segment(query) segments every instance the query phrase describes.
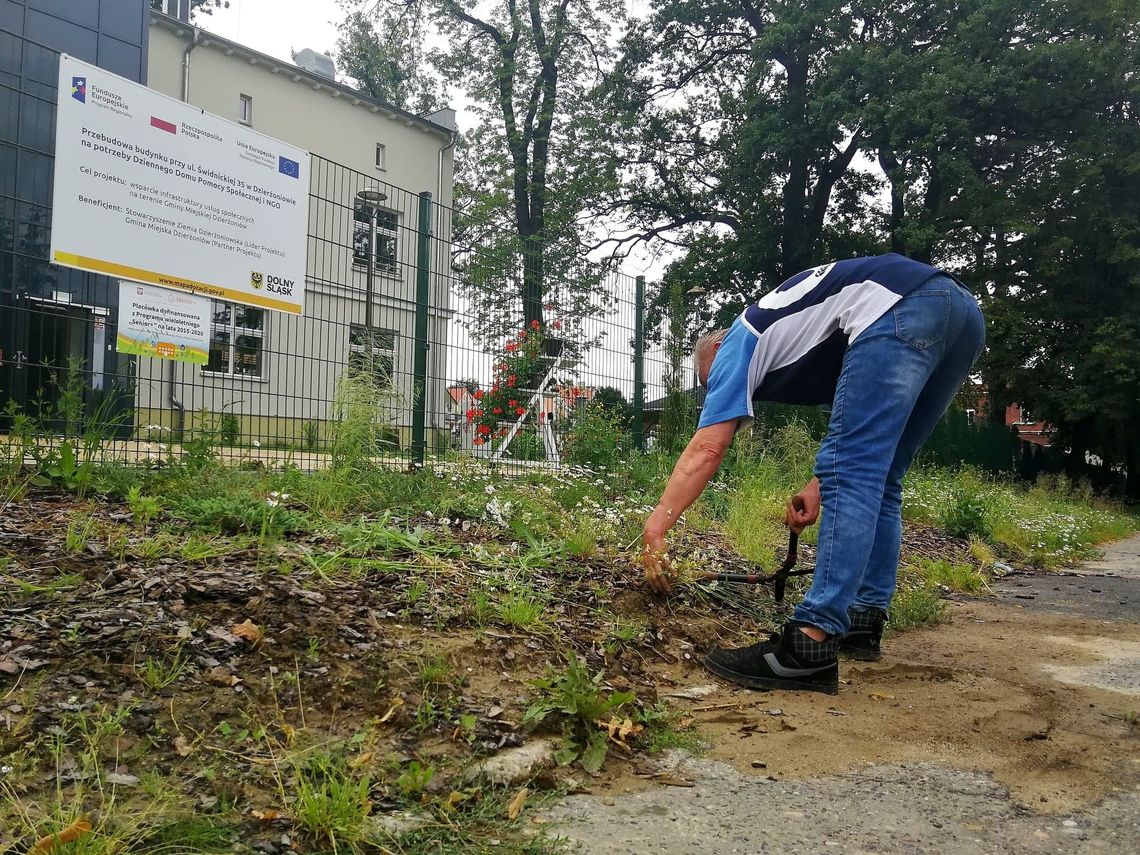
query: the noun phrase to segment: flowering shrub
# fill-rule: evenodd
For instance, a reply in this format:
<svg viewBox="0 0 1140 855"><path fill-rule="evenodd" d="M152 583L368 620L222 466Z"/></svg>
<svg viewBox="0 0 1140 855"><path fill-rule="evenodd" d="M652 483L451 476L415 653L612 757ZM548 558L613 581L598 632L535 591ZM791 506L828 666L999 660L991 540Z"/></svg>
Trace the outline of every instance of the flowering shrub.
<svg viewBox="0 0 1140 855"><path fill-rule="evenodd" d="M466 412L467 422L475 427L474 445L481 445L505 436L509 429L501 424L512 422L524 415L534 390L548 369L544 361L547 339L539 322L535 319L528 328L520 330L516 336L506 341L496 357L493 382L489 390L476 390L473 394L477 404ZM557 320L550 325L555 331L561 325Z"/></svg>

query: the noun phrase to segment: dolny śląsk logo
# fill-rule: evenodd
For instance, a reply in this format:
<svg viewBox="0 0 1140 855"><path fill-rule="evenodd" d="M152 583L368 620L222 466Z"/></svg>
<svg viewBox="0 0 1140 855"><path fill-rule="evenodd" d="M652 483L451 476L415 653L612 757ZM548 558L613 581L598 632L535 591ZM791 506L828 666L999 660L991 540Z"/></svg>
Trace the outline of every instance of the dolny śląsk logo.
<svg viewBox="0 0 1140 855"><path fill-rule="evenodd" d="M256 290L262 289L263 285L263 274L256 271L251 271L251 286Z"/></svg>

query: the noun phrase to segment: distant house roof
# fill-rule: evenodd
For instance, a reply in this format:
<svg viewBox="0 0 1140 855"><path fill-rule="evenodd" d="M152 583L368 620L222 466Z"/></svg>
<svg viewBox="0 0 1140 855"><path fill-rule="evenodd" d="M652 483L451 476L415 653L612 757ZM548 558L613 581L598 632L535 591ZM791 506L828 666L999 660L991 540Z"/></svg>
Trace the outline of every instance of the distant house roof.
<svg viewBox="0 0 1140 855"><path fill-rule="evenodd" d="M703 387L694 387L683 390L683 394L691 399L695 404L698 410L702 409L707 392ZM644 406L645 412L658 412L664 410L668 395L648 402Z"/></svg>
<svg viewBox="0 0 1140 855"><path fill-rule="evenodd" d="M199 33L199 44L205 47L213 45L227 54L235 53L247 60L251 65L260 65L273 74L281 73L298 83L303 81L315 90L324 90L337 98L348 96L347 103L384 115L389 119L402 122L406 125L450 138L454 130L445 125L374 98L345 84L303 68L291 62L275 58L212 32L157 11L151 11L151 21L171 32L179 39L190 39L196 29ZM437 111L433 116L446 117L445 111Z"/></svg>

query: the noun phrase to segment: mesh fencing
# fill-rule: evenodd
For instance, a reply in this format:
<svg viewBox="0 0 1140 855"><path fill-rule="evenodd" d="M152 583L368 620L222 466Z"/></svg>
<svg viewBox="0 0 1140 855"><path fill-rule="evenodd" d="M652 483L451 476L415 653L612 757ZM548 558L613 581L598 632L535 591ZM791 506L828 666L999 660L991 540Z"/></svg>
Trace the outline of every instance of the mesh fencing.
<svg viewBox="0 0 1140 855"><path fill-rule="evenodd" d="M116 351L120 281L48 263L57 53L0 30L0 408L0 428L8 454L32 458L72 437L89 459L147 463L206 453L224 460L317 469L350 457L396 466L422 465L450 453L531 465L558 466L567 459L567 444L597 402L617 429L621 454L652 444L669 359L659 329L643 334L647 284L570 254L561 256L536 241L523 242L502 225L471 222L425 193L412 191L314 155L311 162L307 241L306 309L302 316L213 301L208 365L121 354Z"/></svg>

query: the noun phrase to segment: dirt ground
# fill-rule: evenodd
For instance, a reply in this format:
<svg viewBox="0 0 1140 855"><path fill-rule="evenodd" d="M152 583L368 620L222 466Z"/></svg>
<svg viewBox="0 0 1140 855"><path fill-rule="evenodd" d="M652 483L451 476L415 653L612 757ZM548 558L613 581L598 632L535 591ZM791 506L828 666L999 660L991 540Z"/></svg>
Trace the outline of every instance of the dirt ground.
<svg viewBox="0 0 1140 855"><path fill-rule="evenodd" d="M250 537L216 538L138 525L123 506L37 493L0 516L0 780L0 811L15 808L36 827L6 828L0 813L0 851L25 851L58 794L92 796L90 780L120 780L120 808L150 774L179 804L220 813L239 851L312 852L312 842L290 825L288 787L277 775L282 759L312 746L342 745L373 783L369 795L374 816L403 808L392 780L415 762L437 770L425 799L446 799L472 762L534 738L520 722L536 691L530 682L575 654L612 689L633 691L647 707L663 700L711 746L703 760L613 750L600 776L562 769L545 782L587 792L528 820L584 843L592 853L805 851L833 844L844 852L1053 852L1064 841L1140 852L1140 726L1140 578L1135 557L1140 538L1117 547L1083 575L1017 574L1001 581L994 596L951 601L951 623L889 636L882 663L843 665L839 696L738 691L704 673L699 660L714 643L743 643L788 614L762 587L744 586L728 600L707 589L687 588L665 601L646 594L629 555L550 558L535 546L527 554L500 531L479 521L377 520L368 525L423 528L421 547L373 555L368 573L311 569L338 546L324 534L304 534L261 550ZM540 624L524 629L479 612L478 593L506 583L525 586L542 604ZM905 555L969 560L965 544L928 529L907 529ZM703 543L701 557L738 572L727 549ZM106 739L83 748L89 728L113 720ZM158 666L175 669L161 686L147 676ZM257 640L234 634L254 624Z"/></svg>
<svg viewBox="0 0 1140 855"><path fill-rule="evenodd" d="M1075 574L1012 577L998 585L996 598L953 602L951 623L887 637L881 663L843 663L839 696L735 690L692 669L660 672L660 680L676 682L674 693L702 695L691 711L712 743L709 760L669 771L667 788L619 782L620 791L569 800L554 816L573 819L566 832L572 839L597 841L596 833L604 825L608 843L591 851L687 853L723 851L808 851L825 845L845 852L983 852L1140 851L1140 725L1140 574L1133 563L1140 537L1110 547L1106 559ZM645 827L646 816L657 816L656 832Z"/></svg>

